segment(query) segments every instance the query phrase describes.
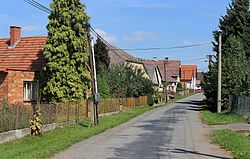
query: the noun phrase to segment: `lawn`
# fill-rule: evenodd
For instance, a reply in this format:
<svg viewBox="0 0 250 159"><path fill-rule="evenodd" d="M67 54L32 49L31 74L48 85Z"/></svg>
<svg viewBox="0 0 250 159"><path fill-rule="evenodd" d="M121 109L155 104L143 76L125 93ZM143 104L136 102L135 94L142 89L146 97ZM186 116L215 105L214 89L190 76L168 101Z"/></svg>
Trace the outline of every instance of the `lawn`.
<svg viewBox="0 0 250 159"><path fill-rule="evenodd" d="M217 130L213 132L212 135L214 142L218 143L221 147L230 151L231 151L235 159L250 159L250 137L230 130Z"/></svg>
<svg viewBox="0 0 250 159"><path fill-rule="evenodd" d="M37 158L47 158L60 151L63 150L73 144L83 140L100 133L110 128L114 127L131 119L147 111L154 109L159 107L155 107L143 106L145 107L134 108L118 114L110 116L106 116L100 117L100 124L95 127L89 127L90 121L85 119L80 125L67 125L62 128L58 128L52 131L44 133L45 134L41 137L28 136L17 140L6 143L0 144L0 152L1 158L9 158L14 159L18 158L22 159Z"/></svg>
<svg viewBox="0 0 250 159"><path fill-rule="evenodd" d="M216 113L206 110L204 110L200 113L202 113L201 118L202 116L202 121L207 124L210 125L218 125L229 124L234 123L247 122L248 120L241 116L237 114L233 113L225 112L220 113Z"/></svg>

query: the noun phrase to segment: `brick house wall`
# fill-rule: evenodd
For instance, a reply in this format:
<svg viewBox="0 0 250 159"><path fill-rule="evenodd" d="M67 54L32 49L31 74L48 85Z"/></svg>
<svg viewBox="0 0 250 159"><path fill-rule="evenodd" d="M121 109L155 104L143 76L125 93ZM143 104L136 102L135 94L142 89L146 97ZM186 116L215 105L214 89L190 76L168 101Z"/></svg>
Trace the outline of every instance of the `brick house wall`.
<svg viewBox="0 0 250 159"><path fill-rule="evenodd" d="M24 82L27 81L35 81L39 79L38 74L37 72L21 71L8 71L8 102L9 100L11 104L18 105L30 105L30 104L35 101L26 100L25 102L24 97Z"/></svg>
<svg viewBox="0 0 250 159"><path fill-rule="evenodd" d="M42 67L45 62L43 55L44 46L46 42L46 36L21 37L21 28L16 26L10 26L10 38L0 38L0 103L5 97L10 104L19 105L29 105L35 101L37 96L38 88L38 84L37 80L39 79L39 73L42 69Z"/></svg>
<svg viewBox="0 0 250 159"><path fill-rule="evenodd" d="M7 82L7 73L1 72L0 73L0 103L2 103L4 98L8 98L7 97L8 92L7 94L8 87Z"/></svg>

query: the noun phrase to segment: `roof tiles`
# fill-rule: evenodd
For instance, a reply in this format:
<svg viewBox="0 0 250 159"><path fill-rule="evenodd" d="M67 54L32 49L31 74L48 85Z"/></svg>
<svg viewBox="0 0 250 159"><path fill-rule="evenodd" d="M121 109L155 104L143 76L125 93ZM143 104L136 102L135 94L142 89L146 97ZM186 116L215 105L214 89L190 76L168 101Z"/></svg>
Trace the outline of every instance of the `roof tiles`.
<svg viewBox="0 0 250 159"><path fill-rule="evenodd" d="M174 76L177 77L179 76L179 70L181 63L180 61L176 60L168 60L167 62L165 61L166 70L166 74L167 76L166 78L168 81L175 82L177 81L173 78ZM154 65L159 67L160 72L162 76L162 80L165 80L165 74L164 70L165 72L164 65L164 60L144 60L143 62L146 66L149 65Z"/></svg>
<svg viewBox="0 0 250 159"><path fill-rule="evenodd" d="M40 71L42 66L45 62L44 57L43 59L42 53L44 49L44 46L46 42L46 37L44 36L38 36L34 37L22 37L15 47L11 48L9 46L9 38L1 38L0 41L0 71L12 70L39 71Z"/></svg>

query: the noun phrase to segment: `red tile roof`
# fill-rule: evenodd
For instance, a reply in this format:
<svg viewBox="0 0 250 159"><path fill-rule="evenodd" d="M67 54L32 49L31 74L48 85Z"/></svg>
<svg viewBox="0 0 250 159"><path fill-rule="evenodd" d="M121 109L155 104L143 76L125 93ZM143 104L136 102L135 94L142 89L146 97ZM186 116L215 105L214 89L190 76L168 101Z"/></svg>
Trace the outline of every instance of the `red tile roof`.
<svg viewBox="0 0 250 159"><path fill-rule="evenodd" d="M38 36L34 37L22 37L15 47L11 48L9 48L9 38L1 38L0 41L0 71L13 70L18 70L35 71L39 71L44 63L45 62L43 57L42 54L46 41L46 37L44 36Z"/></svg>
<svg viewBox="0 0 250 159"><path fill-rule="evenodd" d="M172 82L176 82L176 81L173 77L173 76L178 77L179 75L179 70L181 63L180 61L176 60L167 60L169 61L165 62L166 70L167 77L166 78L167 80ZM164 65L164 60L145 60L142 62L146 65L154 65L159 67L160 72L162 76L162 80L165 80L165 75L164 70L165 72Z"/></svg>
<svg viewBox="0 0 250 159"><path fill-rule="evenodd" d="M197 66L195 65L181 65L181 80L192 80L192 76L197 77Z"/></svg>

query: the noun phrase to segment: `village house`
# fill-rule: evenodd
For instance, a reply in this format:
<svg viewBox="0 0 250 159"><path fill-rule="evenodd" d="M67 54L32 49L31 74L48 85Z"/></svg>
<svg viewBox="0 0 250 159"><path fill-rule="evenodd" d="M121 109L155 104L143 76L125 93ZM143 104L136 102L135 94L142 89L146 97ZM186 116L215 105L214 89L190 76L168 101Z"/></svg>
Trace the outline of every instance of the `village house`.
<svg viewBox="0 0 250 159"><path fill-rule="evenodd" d="M162 82L163 86L166 80L167 83L167 90L169 90L175 92L176 92L177 86L177 84L180 82L179 73L180 75L179 70L181 63L180 61L176 60L160 60L155 59L151 60L143 60L143 62L145 66L152 65L157 66L159 69L160 73L162 77Z"/></svg>
<svg viewBox="0 0 250 159"><path fill-rule="evenodd" d="M110 46L108 49L108 53L110 58L110 65L125 65L132 66L132 68L137 69L141 71L142 71L144 77L150 79L150 78L145 67L143 62L140 60L131 55L123 50L118 48L114 46Z"/></svg>
<svg viewBox="0 0 250 159"><path fill-rule="evenodd" d="M145 67L150 78L154 86L154 89L159 92L162 92L163 91L162 76L160 72L160 70L158 66L152 65L145 65Z"/></svg>
<svg viewBox="0 0 250 159"><path fill-rule="evenodd" d="M46 36L21 37L21 28L16 26L10 26L10 38L0 38L0 104L4 99L9 100L10 104L19 105L29 105L35 102L38 97L39 83L41 71L45 61L42 55L46 41ZM111 65L120 64L126 64L132 66L133 68L141 70L144 74L144 78L150 78L144 65L141 61L124 51L113 46L113 49L109 49L109 54Z"/></svg>
<svg viewBox="0 0 250 159"><path fill-rule="evenodd" d="M190 93L191 93L195 92L198 88L197 87L197 66L195 65L181 65L180 70L180 78L182 86L184 89L188 89Z"/></svg>
<svg viewBox="0 0 250 159"><path fill-rule="evenodd" d="M21 37L21 27L11 26L10 29L10 38L0 38L0 103L6 98L11 104L20 105L30 104L36 101L39 83L40 76L40 72L44 63L44 60L42 54L46 40L46 36L25 37Z"/></svg>

